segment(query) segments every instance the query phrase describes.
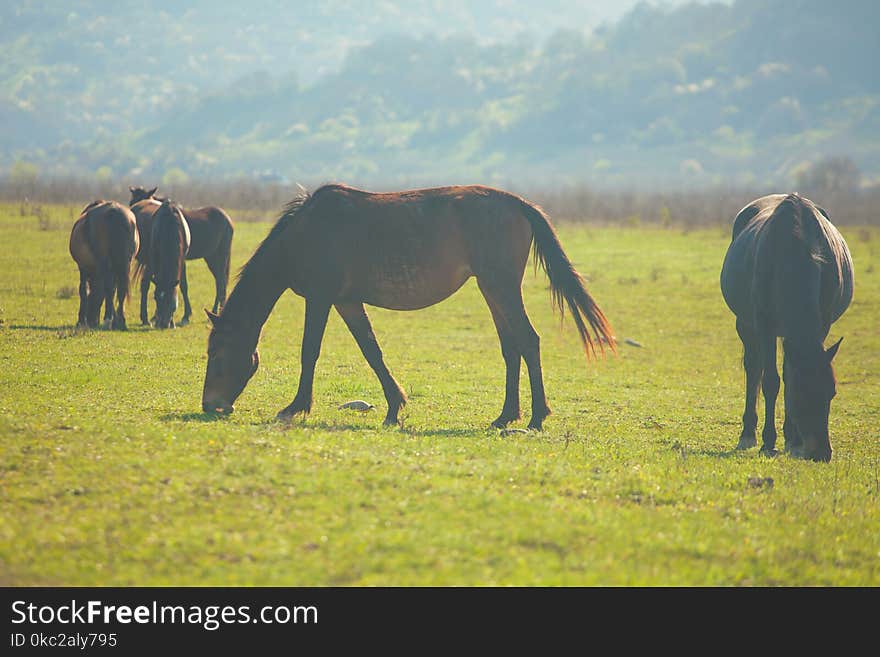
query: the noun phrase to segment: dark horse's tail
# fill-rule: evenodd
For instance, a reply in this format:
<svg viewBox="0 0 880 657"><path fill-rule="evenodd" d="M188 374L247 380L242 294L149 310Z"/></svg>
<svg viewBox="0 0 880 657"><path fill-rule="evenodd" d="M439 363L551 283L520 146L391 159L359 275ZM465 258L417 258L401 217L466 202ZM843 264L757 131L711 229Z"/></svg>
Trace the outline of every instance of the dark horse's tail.
<svg viewBox="0 0 880 657"><path fill-rule="evenodd" d="M567 303L588 356L595 355L598 341L600 350L604 352L605 344L609 345L612 351L616 351L615 340L609 323L601 310L586 289L584 279L571 263L564 251L556 233L547 216L539 207L523 201L524 213L531 225L534 237L536 267L539 262L550 280L553 305L564 316L564 301Z"/></svg>
<svg viewBox="0 0 880 657"><path fill-rule="evenodd" d="M87 230L87 238L104 276L109 276L114 282L117 293L123 299L128 299L130 290L130 264L135 254L134 250L136 244L133 232L137 230L116 208L110 208L108 222L109 253L101 257L96 250L91 230Z"/></svg>

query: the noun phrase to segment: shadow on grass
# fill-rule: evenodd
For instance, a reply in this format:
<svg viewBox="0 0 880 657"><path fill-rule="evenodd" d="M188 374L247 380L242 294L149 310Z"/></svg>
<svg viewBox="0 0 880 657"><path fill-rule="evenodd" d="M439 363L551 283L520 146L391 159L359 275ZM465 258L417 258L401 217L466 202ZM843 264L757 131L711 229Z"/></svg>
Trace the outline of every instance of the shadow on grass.
<svg viewBox="0 0 880 657"><path fill-rule="evenodd" d="M499 430L488 427L415 429L405 427L386 427L379 421L374 424L358 424L350 422L336 422L299 416L288 422L270 419L253 422L250 425L268 428L275 428L282 431L293 429L306 429L324 431L329 433L352 432L357 433L383 431L393 432L416 437L478 437L484 434L489 435L497 435ZM173 421L206 423L227 420L229 416L216 413L194 412L182 412L180 413L169 413L159 416L159 420L164 422Z"/></svg>
<svg viewBox="0 0 880 657"><path fill-rule="evenodd" d="M227 419L228 416L218 413L196 412L188 412L184 413L169 413L159 416L159 419L164 422L171 421L194 422L203 422L201 423L213 422Z"/></svg>
<svg viewBox="0 0 880 657"><path fill-rule="evenodd" d="M11 330L26 330L50 332L69 334L79 334L86 335L93 332L112 332L111 329L100 327L85 328L70 324L54 325L56 326L33 324L10 324L2 327ZM129 325L126 331L112 331L117 333L134 332L140 332L151 329L151 327L136 325Z"/></svg>
<svg viewBox="0 0 880 657"><path fill-rule="evenodd" d="M368 431L389 431L407 435L422 437L473 437L478 434L489 433L497 433L497 430L486 427L454 428L415 429L404 426L386 426L378 422L374 425L355 424L346 422L337 422L317 420L308 420L304 421L300 419L288 424L277 421L273 422L282 428L291 428L298 427L314 429L331 432L349 431L353 432Z"/></svg>

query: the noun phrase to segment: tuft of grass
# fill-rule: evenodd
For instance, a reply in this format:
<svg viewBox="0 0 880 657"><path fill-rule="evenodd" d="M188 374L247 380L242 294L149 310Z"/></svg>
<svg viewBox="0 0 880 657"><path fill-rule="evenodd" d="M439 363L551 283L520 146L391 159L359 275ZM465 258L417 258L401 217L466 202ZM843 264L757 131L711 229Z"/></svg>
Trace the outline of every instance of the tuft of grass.
<svg viewBox="0 0 880 657"><path fill-rule="evenodd" d="M63 285L57 289L56 294L56 298L61 299L69 299L78 296L78 289L75 287L67 285Z"/></svg>

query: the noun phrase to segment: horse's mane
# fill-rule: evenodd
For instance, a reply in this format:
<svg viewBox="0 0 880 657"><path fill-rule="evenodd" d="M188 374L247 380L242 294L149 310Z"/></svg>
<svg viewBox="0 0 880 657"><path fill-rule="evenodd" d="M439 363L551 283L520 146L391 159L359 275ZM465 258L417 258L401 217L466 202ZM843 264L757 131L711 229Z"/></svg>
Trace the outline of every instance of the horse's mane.
<svg viewBox="0 0 880 657"><path fill-rule="evenodd" d="M291 200L285 205L282 214L273 226L268 234L257 248L252 256L242 267L237 276L237 280L241 280L250 270L254 261L259 259L266 250L291 223L298 214L315 195L304 189L302 193ZM322 186L316 193L322 189Z"/></svg>

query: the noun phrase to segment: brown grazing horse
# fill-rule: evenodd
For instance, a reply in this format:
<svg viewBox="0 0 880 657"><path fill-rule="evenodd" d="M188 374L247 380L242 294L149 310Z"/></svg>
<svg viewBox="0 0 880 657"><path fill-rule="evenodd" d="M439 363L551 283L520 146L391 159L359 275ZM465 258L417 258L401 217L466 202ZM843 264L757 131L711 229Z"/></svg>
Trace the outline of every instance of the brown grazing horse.
<svg viewBox="0 0 880 657"><path fill-rule="evenodd" d="M797 194L776 194L757 199L741 210L734 221L732 240L726 255L721 273L721 290L727 304L736 316L736 328L744 346L744 366L746 374L746 395L742 432L736 449L746 449L756 445L757 412L756 407L759 386L763 388L765 407L762 452L774 456L777 435L774 423L775 405L780 386L776 363L777 337L782 337L784 355L783 368L785 417L783 427L786 450L795 455L818 461L830 461L832 453L828 427L831 400L835 394L835 380L832 363L841 340L825 351L823 343L832 323L842 316L852 300L854 286L853 265L847 245L825 210Z"/></svg>
<svg viewBox="0 0 880 657"><path fill-rule="evenodd" d="M183 288L183 277L185 273L185 259L191 243L190 231L180 206L165 198L153 215L150 236L150 249L148 269L152 281L155 286L156 314L156 327L162 329L175 327L173 317L177 307L177 289L179 284Z"/></svg>
<svg viewBox="0 0 880 657"><path fill-rule="evenodd" d="M139 238L133 213L125 206L114 201L97 200L86 206L72 228L69 244L69 252L79 267L80 279L79 289L80 303L77 322L78 327L97 327L102 303L105 304L105 327L123 331L127 328L124 313L124 302L129 292L129 279L131 263L139 249ZM114 292L118 305L114 311Z"/></svg>
<svg viewBox="0 0 880 657"><path fill-rule="evenodd" d="M205 412L232 413L234 402L258 368L257 346L263 326L280 295L289 288L306 299L299 388L292 402L277 415L282 421L311 410L314 371L331 305L340 314L381 383L388 406L385 424L396 424L406 396L386 366L363 304L398 310L414 310L433 305L453 295L471 276L475 277L494 319L506 368L506 393L502 411L492 425L502 427L520 417L519 384L521 358L526 361L532 394L530 428L539 429L550 412L545 396L538 337L526 314L521 292L521 283L533 239L536 259L548 274L554 303L561 310L566 301L588 355L595 352L595 343L614 345L610 326L567 257L544 211L511 193L480 186L461 186L388 193L371 193L341 185L327 185L291 202L244 268L221 314L207 313L212 322L202 406Z"/></svg>
<svg viewBox="0 0 880 657"><path fill-rule="evenodd" d="M182 210L191 233L192 241L186 260L204 259L215 280L215 297L212 312L218 312L226 300L234 225L229 216L220 207L208 206L190 210ZM140 319L143 325L149 324L147 301L151 277L149 271L144 271L149 267L151 247L151 233L153 216L163 199L155 197L157 188L130 187L131 198L130 206L136 217L141 241L141 246L136 273L141 279ZM188 295L188 285L185 263L179 285L184 299L184 316L180 323L181 327L188 323L192 311Z"/></svg>

